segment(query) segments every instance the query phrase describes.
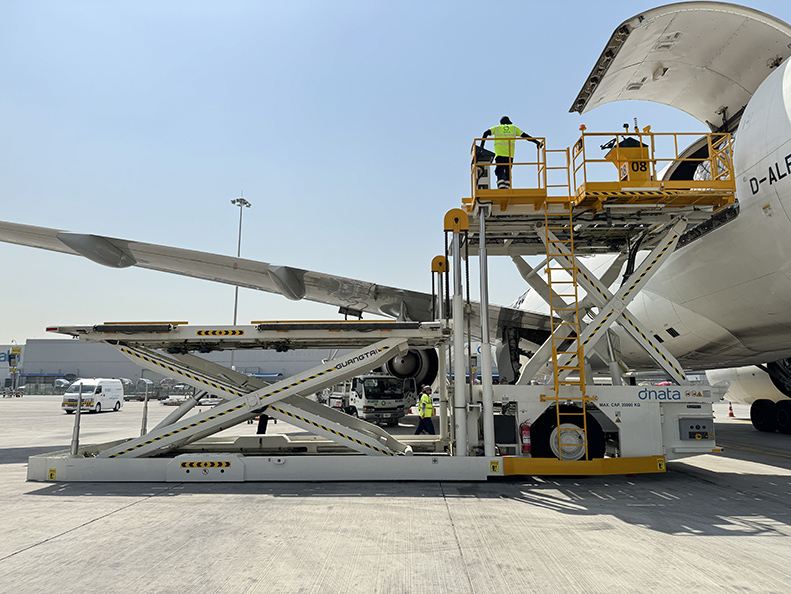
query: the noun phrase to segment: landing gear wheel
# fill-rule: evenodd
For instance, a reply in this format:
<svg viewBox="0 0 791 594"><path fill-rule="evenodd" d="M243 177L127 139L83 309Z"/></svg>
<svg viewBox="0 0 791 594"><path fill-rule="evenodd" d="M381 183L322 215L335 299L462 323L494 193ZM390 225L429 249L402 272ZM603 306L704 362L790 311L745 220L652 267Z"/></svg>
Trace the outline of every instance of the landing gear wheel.
<svg viewBox="0 0 791 594"><path fill-rule="evenodd" d="M584 434L582 430L582 418L579 414L580 408L563 404L560 408L560 425L558 429L556 409L552 407L548 408L531 426L532 446L532 456L540 458L556 458L564 460L580 460L585 458L585 449ZM590 458L603 458L605 453L605 442L603 430L597 421L588 413L586 417L588 444L588 454ZM558 446L558 432L561 436L562 448Z"/></svg>
<svg viewBox="0 0 791 594"><path fill-rule="evenodd" d="M102 408L100 403L97 403L93 412L96 413L100 413Z"/></svg>
<svg viewBox="0 0 791 594"><path fill-rule="evenodd" d="M117 412L120 410L121 406L120 402L116 402L116 403L114 406L113 411Z"/></svg>
<svg viewBox="0 0 791 594"><path fill-rule="evenodd" d="M776 420L778 431L784 434L791 434L791 400L783 400L776 403Z"/></svg>
<svg viewBox="0 0 791 594"><path fill-rule="evenodd" d="M778 429L777 418L777 407L773 401L766 399L759 399L752 403L750 411L750 418L755 430L766 432L773 432Z"/></svg>

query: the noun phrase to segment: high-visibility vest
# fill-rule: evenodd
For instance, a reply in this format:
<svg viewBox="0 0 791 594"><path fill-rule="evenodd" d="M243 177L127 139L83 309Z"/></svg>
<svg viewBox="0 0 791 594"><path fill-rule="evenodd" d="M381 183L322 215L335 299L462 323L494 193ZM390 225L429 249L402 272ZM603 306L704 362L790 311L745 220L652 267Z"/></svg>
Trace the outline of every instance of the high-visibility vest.
<svg viewBox="0 0 791 594"><path fill-rule="evenodd" d="M494 144L495 150L495 156L507 156L513 159L515 144L514 138L521 136L524 132L515 125L509 125L499 125L490 128L495 138Z"/></svg>
<svg viewBox="0 0 791 594"><path fill-rule="evenodd" d="M421 393L420 397L419 408L419 414L420 418L424 418L433 416L433 403L431 397L425 393Z"/></svg>

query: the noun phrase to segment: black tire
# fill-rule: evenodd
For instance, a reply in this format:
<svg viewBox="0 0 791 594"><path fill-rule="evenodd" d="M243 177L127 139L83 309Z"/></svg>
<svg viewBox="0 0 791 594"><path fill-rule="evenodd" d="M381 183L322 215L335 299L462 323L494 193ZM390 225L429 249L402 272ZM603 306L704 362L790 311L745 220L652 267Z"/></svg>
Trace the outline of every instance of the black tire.
<svg viewBox="0 0 791 594"><path fill-rule="evenodd" d="M65 410L66 414L72 414L75 412L72 410Z"/></svg>
<svg viewBox="0 0 791 594"><path fill-rule="evenodd" d="M96 413L100 413L102 408L101 405L101 403L97 403L93 412Z"/></svg>
<svg viewBox="0 0 791 594"><path fill-rule="evenodd" d="M555 407L549 407L531 426L532 457L541 458L559 458L553 451L552 445L553 433L558 425ZM592 458L603 458L605 453L605 442L604 433L596 419L589 412L586 416L588 447L588 455ZM569 424L581 428L581 415L571 413L580 413L580 408L570 405L560 405L560 425Z"/></svg>
<svg viewBox="0 0 791 594"><path fill-rule="evenodd" d="M773 432L778 429L777 422L777 407L773 401L766 399L759 399L752 403L750 411L750 419L755 429L764 432Z"/></svg>
<svg viewBox="0 0 791 594"><path fill-rule="evenodd" d="M113 409L114 412L118 412L120 410L121 406L120 402L116 402Z"/></svg>
<svg viewBox="0 0 791 594"><path fill-rule="evenodd" d="M776 403L776 420L778 431L784 434L791 434L791 400L783 400Z"/></svg>
<svg viewBox="0 0 791 594"><path fill-rule="evenodd" d="M356 408L357 407L351 407L348 414L349 414L354 417L359 417L359 414Z"/></svg>

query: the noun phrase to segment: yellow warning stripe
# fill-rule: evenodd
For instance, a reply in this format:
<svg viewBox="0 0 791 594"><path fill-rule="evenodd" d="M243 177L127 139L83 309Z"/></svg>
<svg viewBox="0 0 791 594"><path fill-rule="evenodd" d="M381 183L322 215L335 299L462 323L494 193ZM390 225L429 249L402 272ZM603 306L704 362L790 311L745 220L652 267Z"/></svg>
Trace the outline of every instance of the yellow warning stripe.
<svg viewBox="0 0 791 594"><path fill-rule="evenodd" d="M112 455L108 458L113 458L133 451L161 440L188 430L210 421L221 417L235 411L244 408L247 402L243 402L238 405L228 410L219 412L208 417L174 430L170 432L151 439L132 447Z"/></svg>
<svg viewBox="0 0 791 594"><path fill-rule="evenodd" d="M197 333L198 336L239 336L244 335L244 330L198 330Z"/></svg>
<svg viewBox="0 0 791 594"><path fill-rule="evenodd" d="M231 461L196 461L194 462L181 462L181 468L227 468L231 466Z"/></svg>
<svg viewBox="0 0 791 594"><path fill-rule="evenodd" d="M667 244L654 259L640 276L634 281L630 287L624 294L622 299L625 299L642 279L653 267L667 250L674 244L675 240L680 236L676 233Z"/></svg>
<svg viewBox="0 0 791 594"><path fill-rule="evenodd" d="M206 418L152 439L112 455L108 458L113 458L130 452L163 439L195 427L245 407L247 402L242 403L228 410L219 412ZM376 448L365 443L308 420L279 409L270 407L286 415L299 419L344 438L388 455L394 455L386 451ZM214 385L201 378L195 377L180 370L176 369L124 347L120 347L122 351L170 370L202 382L208 385ZM336 370L336 367L332 367L309 377L298 381L284 388L278 389L261 396L260 400L316 378ZM218 386L218 388L235 394L243 397L242 393L234 392ZM389 349L388 345L377 350L377 353Z"/></svg>
<svg viewBox="0 0 791 594"><path fill-rule="evenodd" d="M675 366L662 352L654 343L651 339L644 334L629 318L623 311L621 315L629 324L651 347L679 376L684 377L684 373Z"/></svg>
<svg viewBox="0 0 791 594"><path fill-rule="evenodd" d="M226 387L207 380L205 378L194 375L183 370L166 364L147 356L141 354L125 347L119 346L120 350L123 352L163 368L174 373L191 379L218 390L237 396L243 396L244 393Z"/></svg>
<svg viewBox="0 0 791 594"><path fill-rule="evenodd" d="M337 370L336 366L329 368L285 386L272 391L260 396L259 399L264 400L269 397L313 380L317 378ZM386 350L390 348L388 345L375 351L378 353Z"/></svg>
<svg viewBox="0 0 791 594"><path fill-rule="evenodd" d="M657 263L662 256L674 243L679 236L676 233L667 244L651 262L641 275L637 277L629 288L624 294L621 299L623 302L644 277ZM683 374L658 348L651 339L639 330L623 311L621 314L626 320L650 345L670 367L683 376ZM614 310L609 312L602 321L592 332L582 345L584 347L597 333L614 312ZM580 273L603 298L607 299L607 295L599 289L598 284L593 281L581 271L577 269L578 273ZM577 356L573 354L569 361L570 365ZM569 256L564 256L567 260Z"/></svg>
<svg viewBox="0 0 791 594"><path fill-rule="evenodd" d="M592 191L586 190L584 195L597 196L649 196L653 197L670 196L674 196L685 197L689 195L701 195L704 197L718 196L722 194L731 194L732 192L727 189L709 191L701 190L692 190L652 190L636 191L632 190L616 191Z"/></svg>
<svg viewBox="0 0 791 594"><path fill-rule="evenodd" d="M271 405L268 407L282 414L293 418L321 429L330 433L371 449L380 453L390 456L394 455L392 452L373 446L348 435L344 434L329 427L320 424L306 418L277 407Z"/></svg>

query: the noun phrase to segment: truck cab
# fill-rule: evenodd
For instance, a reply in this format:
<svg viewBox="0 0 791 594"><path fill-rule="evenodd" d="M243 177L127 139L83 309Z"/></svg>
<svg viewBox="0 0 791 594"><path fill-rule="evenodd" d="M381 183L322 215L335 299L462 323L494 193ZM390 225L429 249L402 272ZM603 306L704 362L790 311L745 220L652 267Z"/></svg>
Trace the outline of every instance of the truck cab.
<svg viewBox="0 0 791 594"><path fill-rule="evenodd" d="M400 379L386 374L372 374L357 377L336 386L328 397L328 405L333 408L341 409L350 414L375 423L389 425L396 425L399 419L405 416L407 410L414 401L416 393L415 379Z"/></svg>

